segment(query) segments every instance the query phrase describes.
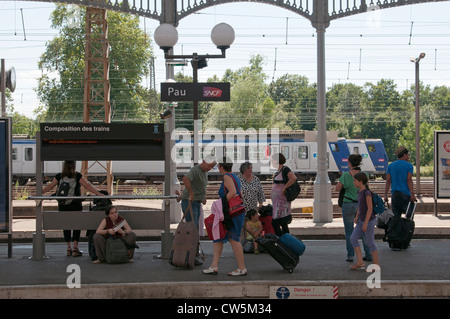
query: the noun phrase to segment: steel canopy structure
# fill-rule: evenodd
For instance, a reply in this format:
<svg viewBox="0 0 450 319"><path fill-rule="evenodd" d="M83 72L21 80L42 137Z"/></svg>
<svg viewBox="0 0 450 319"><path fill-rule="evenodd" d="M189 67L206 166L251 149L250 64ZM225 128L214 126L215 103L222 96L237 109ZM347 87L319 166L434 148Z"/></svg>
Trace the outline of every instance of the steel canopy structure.
<svg viewBox="0 0 450 319"><path fill-rule="evenodd" d="M313 23L317 17L318 2L321 2L329 21L357 14L379 9L385 9L407 5L431 2L441 2L449 0L381 0L376 1L372 0L267 0L124 0L120 1L116 0L62 0L58 1L50 0L19 0L17 1L62 3L93 7L127 13L158 20L168 23L178 21L187 16L203 9L217 5L236 2L250 2L274 5L288 10L300 15ZM174 21L170 21L172 16Z"/></svg>
<svg viewBox="0 0 450 319"><path fill-rule="evenodd" d="M333 20L371 11L421 3L448 1L446 0L358 0L121 0L70 0L52 1L40 0L44 2L50 2L71 4L95 8L122 12L158 20L162 23L167 23L177 26L179 21L185 17L206 8L222 4L227 4L235 2L251 2L277 6L293 12L310 21L317 34L317 112L318 150L317 173L314 188L314 205L313 218L314 222L332 222L331 183L327 175L326 132L326 82L325 59L325 31ZM168 66L165 74L173 74L173 67Z"/></svg>

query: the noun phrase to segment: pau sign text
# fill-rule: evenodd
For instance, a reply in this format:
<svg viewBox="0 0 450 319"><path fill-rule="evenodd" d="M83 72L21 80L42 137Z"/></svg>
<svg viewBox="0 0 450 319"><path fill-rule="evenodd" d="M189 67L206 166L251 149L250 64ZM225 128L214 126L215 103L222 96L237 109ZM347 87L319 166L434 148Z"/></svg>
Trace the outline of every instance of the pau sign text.
<svg viewBox="0 0 450 319"><path fill-rule="evenodd" d="M222 83L161 83L161 101L230 101L230 83L226 83L220 82Z"/></svg>

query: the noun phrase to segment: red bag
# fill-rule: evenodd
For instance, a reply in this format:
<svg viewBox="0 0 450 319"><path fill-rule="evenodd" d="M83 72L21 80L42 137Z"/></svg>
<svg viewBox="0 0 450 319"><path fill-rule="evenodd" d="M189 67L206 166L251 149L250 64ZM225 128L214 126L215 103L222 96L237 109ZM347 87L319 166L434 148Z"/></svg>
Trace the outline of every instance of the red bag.
<svg viewBox="0 0 450 319"><path fill-rule="evenodd" d="M233 176L230 174L229 176L232 178L235 185L236 190L237 194L229 200L228 199L229 211L229 216L232 218L239 215L243 213L245 213L245 208L243 204L243 202L240 195L240 191L238 187L237 183Z"/></svg>
<svg viewBox="0 0 450 319"><path fill-rule="evenodd" d="M213 236L212 231L214 220L214 214L212 214L204 220L204 222L206 229L208 237L210 240L214 240ZM217 239L221 239L225 238L226 232L227 232L223 224L224 223L220 221L219 224L219 230L220 238Z"/></svg>
<svg viewBox="0 0 450 319"><path fill-rule="evenodd" d="M275 232L272 225L272 216L268 215L270 216L259 217L259 219L263 227L264 234L272 233L274 234Z"/></svg>
<svg viewBox="0 0 450 319"><path fill-rule="evenodd" d="M231 198L228 202L229 208L229 214L232 218L241 214L245 212L245 208L244 206L241 198L240 195L235 195L235 196Z"/></svg>

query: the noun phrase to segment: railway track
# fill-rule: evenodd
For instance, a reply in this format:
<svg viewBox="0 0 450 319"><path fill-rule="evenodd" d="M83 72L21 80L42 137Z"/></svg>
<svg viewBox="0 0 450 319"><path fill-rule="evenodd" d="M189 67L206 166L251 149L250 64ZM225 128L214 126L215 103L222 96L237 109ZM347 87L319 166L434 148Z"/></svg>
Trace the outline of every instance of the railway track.
<svg viewBox="0 0 450 319"><path fill-rule="evenodd" d="M123 184L114 185L114 193L120 195L157 195L163 193L163 186L162 182L156 182L150 185L143 182L137 181ZM13 199L26 199L26 197L35 194L35 184L30 182L24 186L13 186ZM314 198L314 185L312 181L300 182L301 188L300 198ZM426 179L421 182L421 195L425 197L433 197L433 179ZM210 182L207 189L207 199L213 199L217 198L217 194L220 186L220 182ZM385 181L380 180L370 181L370 186L371 190L381 195L384 194ZM262 183L266 199L270 199L270 191L273 183L264 181ZM334 185L332 185L332 198L337 198L339 194L335 189ZM106 189L106 186L94 185L102 189ZM181 189L183 189L183 185L181 185Z"/></svg>

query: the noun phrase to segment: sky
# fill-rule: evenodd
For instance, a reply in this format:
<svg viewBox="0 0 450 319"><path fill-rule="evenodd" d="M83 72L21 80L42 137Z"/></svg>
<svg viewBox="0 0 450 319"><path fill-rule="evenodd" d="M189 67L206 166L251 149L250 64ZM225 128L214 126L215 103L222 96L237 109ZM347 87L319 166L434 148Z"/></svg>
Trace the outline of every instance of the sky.
<svg viewBox="0 0 450 319"><path fill-rule="evenodd" d="M328 88L337 83L352 83L362 86L367 82L375 83L382 79L394 80L400 92L414 85L415 69L409 59L423 52L427 55L420 63L420 79L426 86L450 86L450 0L436 3L425 3L375 11L334 20L326 30L326 75ZM209 34L215 25L222 22L229 23L234 29L237 38L226 53L226 59L210 59L206 68L199 70L199 82L205 81L214 75L221 77L227 69L235 70L248 65L252 55L261 54L264 58L264 71L268 76L268 81L275 80L287 73L306 76L312 84L316 82L316 31L308 20L290 11L268 4L240 2L215 6L183 18L178 27L179 40L174 49L174 54L218 54L219 50L213 45ZM0 58L6 59L6 68L14 67L17 75L17 87L13 95L15 111L35 119L34 110L40 105L36 95L37 79L42 73L38 68L39 57L45 50L45 45L56 33L50 26L50 14L55 5L44 2L18 1L2 1L0 3ZM160 83L166 80L163 53L154 42L156 88L159 92ZM159 24L156 20L141 18L141 27L153 40L153 33ZM176 67L175 72L179 71L192 76L192 69L189 63L186 67ZM151 81L147 78L142 83L149 86Z"/></svg>

